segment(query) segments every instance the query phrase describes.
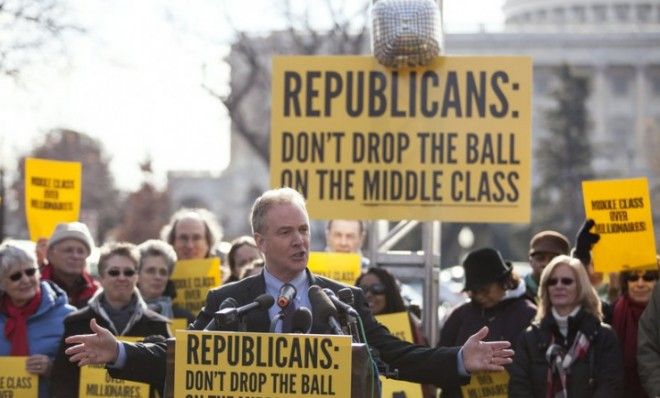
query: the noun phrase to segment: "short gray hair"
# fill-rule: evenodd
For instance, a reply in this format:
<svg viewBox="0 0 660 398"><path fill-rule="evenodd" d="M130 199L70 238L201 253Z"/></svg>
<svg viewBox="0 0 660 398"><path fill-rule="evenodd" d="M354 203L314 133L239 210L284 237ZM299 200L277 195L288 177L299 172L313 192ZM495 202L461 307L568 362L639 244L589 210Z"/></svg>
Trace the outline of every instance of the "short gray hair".
<svg viewBox="0 0 660 398"><path fill-rule="evenodd" d="M265 218L267 213L274 205L281 204L293 204L299 206L306 212L305 198L297 191L288 187L282 187L284 188L272 189L264 192L260 197L256 199L253 205L250 218L250 221L253 233L263 233L265 227Z"/></svg>
<svg viewBox="0 0 660 398"><path fill-rule="evenodd" d="M10 269L17 266L30 265L38 269L35 254L34 253L26 251L11 242L5 242L0 245L0 275L4 276L8 273Z"/></svg>
<svg viewBox="0 0 660 398"><path fill-rule="evenodd" d="M215 215L209 210L202 208L181 208L172 215L168 225L164 226L161 231L161 239L174 246L176 227L179 221L183 219L190 218L198 219L203 223L205 230L205 239L209 248L209 252L206 253L206 257L212 256L211 250L212 251L216 243L222 239L223 234L223 230Z"/></svg>
<svg viewBox="0 0 660 398"><path fill-rule="evenodd" d="M165 261L168 269L168 273L171 274L177 259L176 251L167 243L161 240L151 239L141 243L138 247L140 254L140 260L138 266L138 272L141 271L144 264L144 260L149 257L162 257Z"/></svg>

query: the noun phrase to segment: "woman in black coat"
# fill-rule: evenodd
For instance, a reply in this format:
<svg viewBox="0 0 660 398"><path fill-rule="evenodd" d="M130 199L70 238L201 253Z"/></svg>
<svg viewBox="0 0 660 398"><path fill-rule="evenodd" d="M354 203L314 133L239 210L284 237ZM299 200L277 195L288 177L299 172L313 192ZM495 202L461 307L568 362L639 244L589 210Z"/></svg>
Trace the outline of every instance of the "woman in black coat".
<svg viewBox="0 0 660 398"><path fill-rule="evenodd" d="M585 269L579 260L563 255L554 258L543 271L540 281L540 302L534 323L521 336L516 347L514 360L510 370L509 397L623 397L623 367L621 354L616 336L610 327L602 322L601 304L595 291L591 285Z"/></svg>

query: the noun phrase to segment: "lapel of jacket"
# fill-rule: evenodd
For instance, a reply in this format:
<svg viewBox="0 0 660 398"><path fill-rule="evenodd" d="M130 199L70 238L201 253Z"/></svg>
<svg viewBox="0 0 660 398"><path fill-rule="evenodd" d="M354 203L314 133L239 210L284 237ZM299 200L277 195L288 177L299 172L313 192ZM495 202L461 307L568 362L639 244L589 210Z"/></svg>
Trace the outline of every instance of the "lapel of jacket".
<svg viewBox="0 0 660 398"><path fill-rule="evenodd" d="M251 332L268 332L270 324L268 309L264 310L257 310L249 312L246 317L247 330ZM263 277L263 270L262 273L256 277L250 279L248 283L245 284L245 297L247 298L246 303L251 303L260 295L266 292L264 275Z"/></svg>

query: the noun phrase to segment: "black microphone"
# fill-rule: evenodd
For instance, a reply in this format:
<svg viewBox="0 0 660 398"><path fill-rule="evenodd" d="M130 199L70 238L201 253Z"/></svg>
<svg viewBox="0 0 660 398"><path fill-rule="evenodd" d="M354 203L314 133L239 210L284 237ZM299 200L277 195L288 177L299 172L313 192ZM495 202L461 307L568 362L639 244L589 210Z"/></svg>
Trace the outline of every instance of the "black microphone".
<svg viewBox="0 0 660 398"><path fill-rule="evenodd" d="M314 312L322 322L327 323L335 334L340 335L344 334L337 319L338 314L335 306L325 292L317 285L311 285L308 291L308 295Z"/></svg>
<svg viewBox="0 0 660 398"><path fill-rule="evenodd" d="M337 291L336 294L341 301L351 306L355 305L354 304L354 295L352 290L348 287L347 287Z"/></svg>
<svg viewBox="0 0 660 398"><path fill-rule="evenodd" d="M353 338L354 343L361 343L362 341L357 322L360 317L359 313L350 305L354 303L354 298L352 290L349 287L338 290L336 294L330 289L324 289L331 300L340 311L341 313L340 319L343 325L345 325L346 329Z"/></svg>
<svg viewBox="0 0 660 398"><path fill-rule="evenodd" d="M216 317L217 313L221 310L232 307L238 307L238 301L232 297L228 297L223 301L219 307L219 311L214 313L213 318L206 326L203 331L210 331L223 330L219 326L219 322L216 321ZM224 325L227 326L229 325Z"/></svg>
<svg viewBox="0 0 660 398"><path fill-rule="evenodd" d="M281 286L277 300L277 304L281 309L285 309L293 299L295 299L297 292L296 288L292 284L286 283Z"/></svg>
<svg viewBox="0 0 660 398"><path fill-rule="evenodd" d="M354 316L360 316L355 309L338 298L334 291L328 288L324 288L323 290L338 310L345 313L350 314Z"/></svg>
<svg viewBox="0 0 660 398"><path fill-rule="evenodd" d="M292 333L302 333L306 334L310 332L312 324L312 312L307 308L302 306L297 308L293 314L292 323Z"/></svg>
<svg viewBox="0 0 660 398"><path fill-rule="evenodd" d="M274 303L274 298L268 294L264 293L256 298L253 302L237 308L235 307L226 308L218 311L215 315L217 320L220 325L226 325L235 322L243 315L248 312L256 309L265 310L271 307Z"/></svg>

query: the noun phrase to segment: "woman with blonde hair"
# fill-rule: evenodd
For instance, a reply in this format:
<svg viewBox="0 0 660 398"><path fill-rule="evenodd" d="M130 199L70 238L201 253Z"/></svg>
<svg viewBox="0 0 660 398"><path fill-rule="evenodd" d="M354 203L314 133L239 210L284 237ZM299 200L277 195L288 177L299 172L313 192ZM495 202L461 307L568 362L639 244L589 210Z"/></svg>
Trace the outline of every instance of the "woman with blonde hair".
<svg viewBox="0 0 660 398"><path fill-rule="evenodd" d="M513 363L510 369L509 397L595 397L599 396L618 397L623 395L623 370L621 354L616 336L610 326L602 323L601 303L590 281L584 265L577 259L562 255L554 258L543 270L540 280L540 299L535 320L519 339Z"/></svg>

